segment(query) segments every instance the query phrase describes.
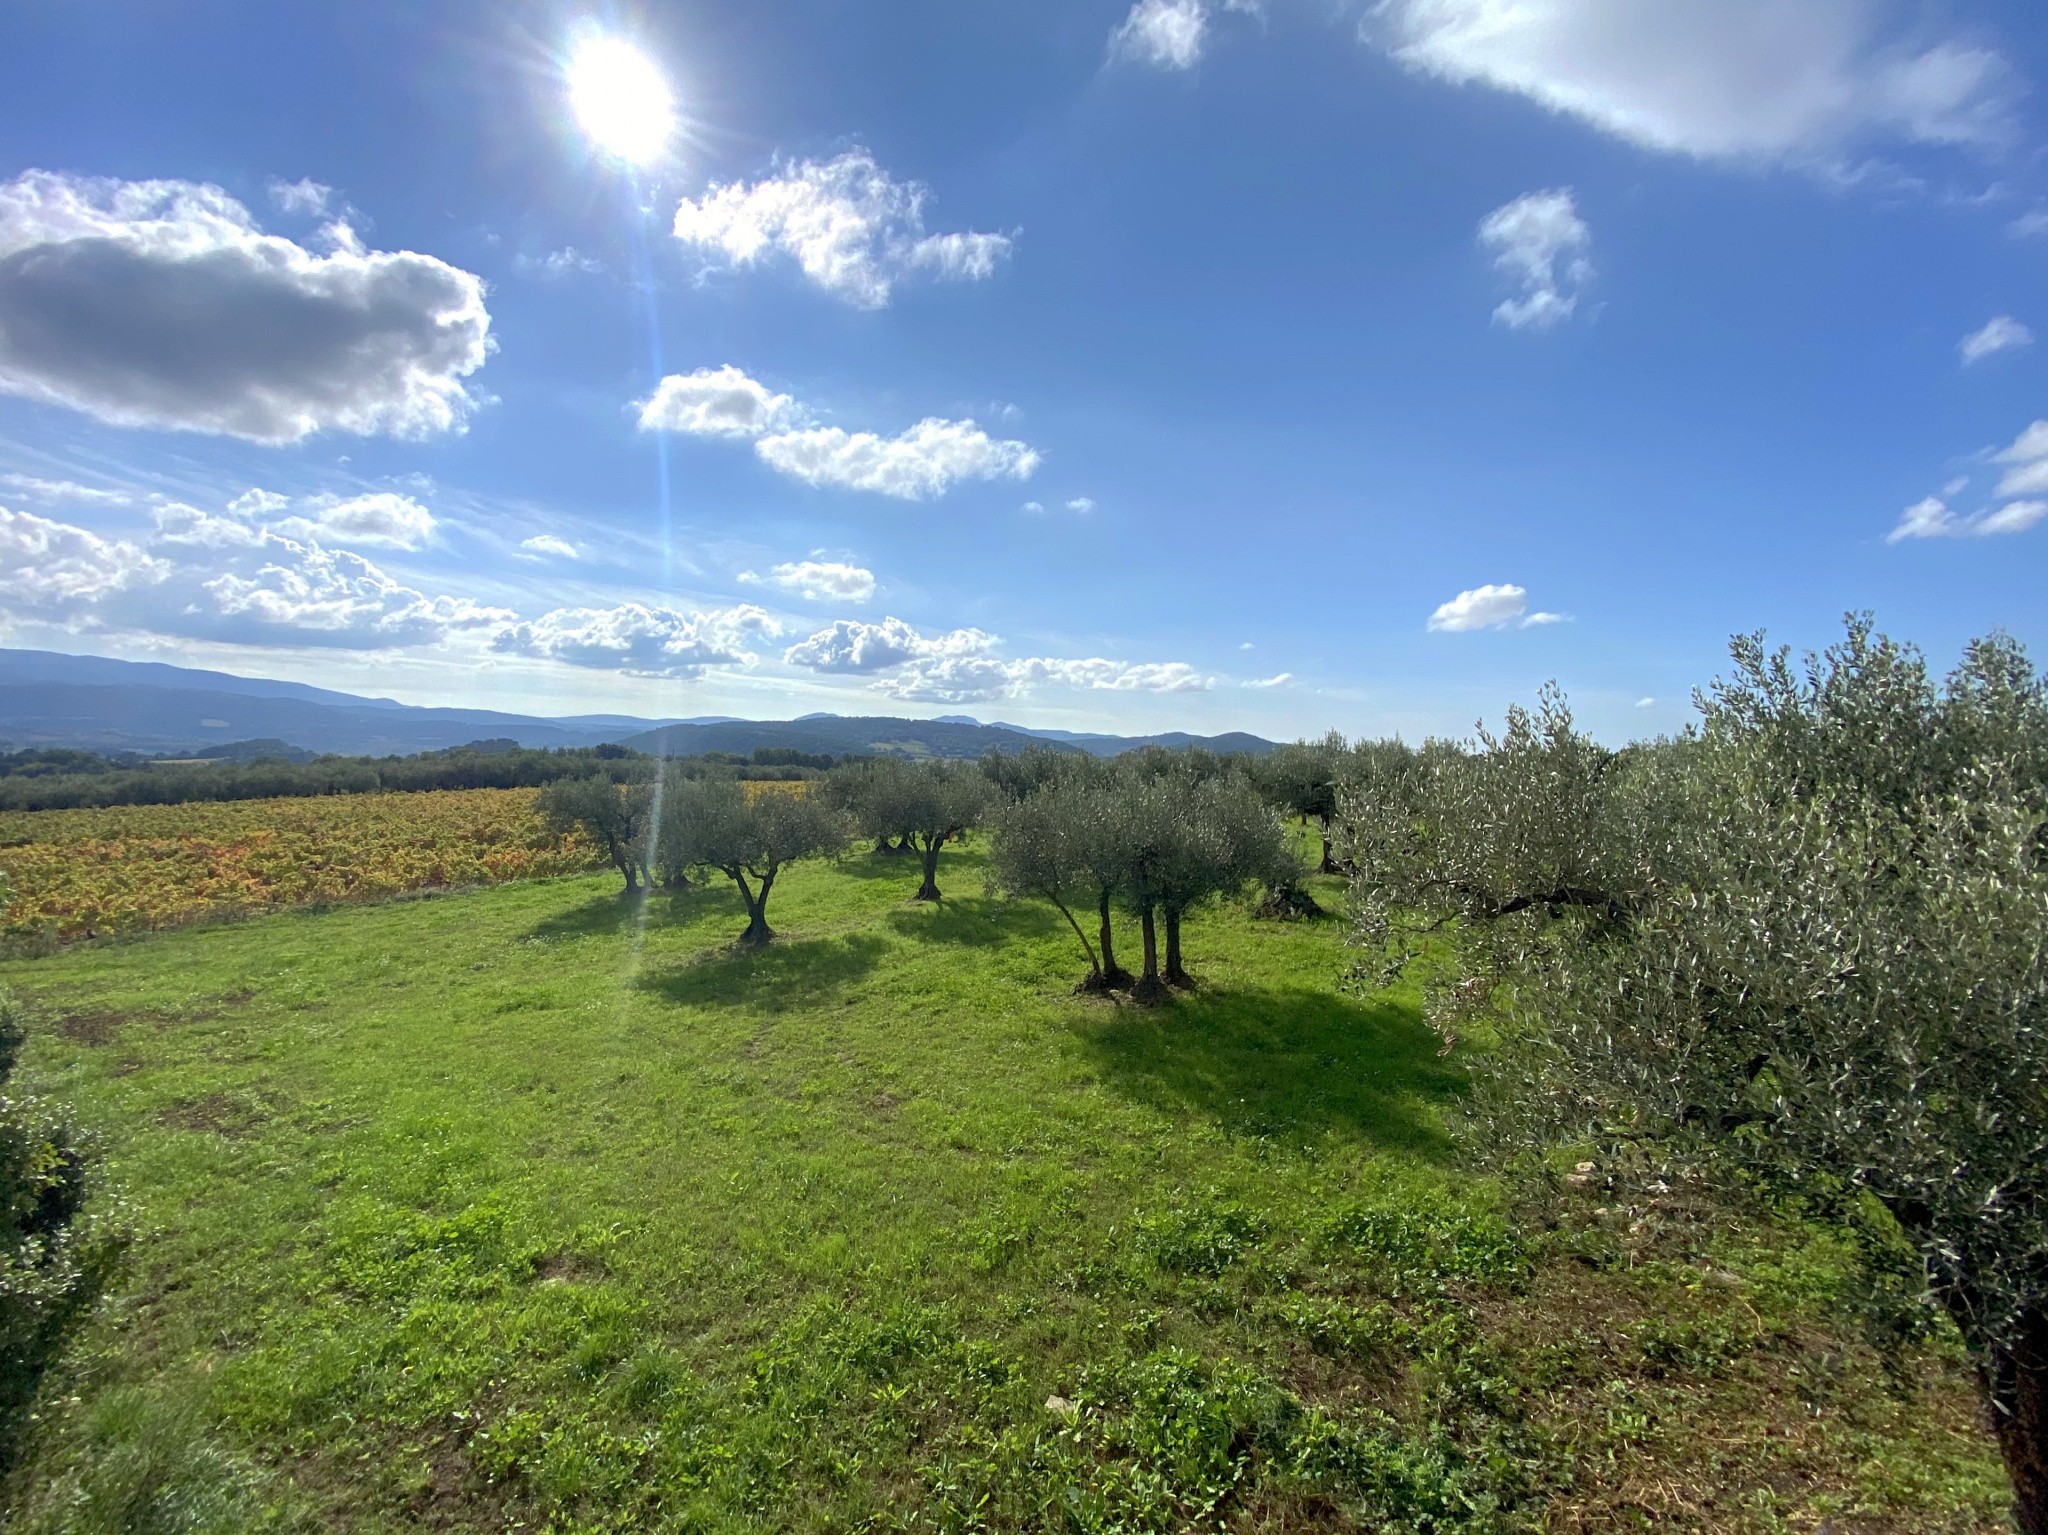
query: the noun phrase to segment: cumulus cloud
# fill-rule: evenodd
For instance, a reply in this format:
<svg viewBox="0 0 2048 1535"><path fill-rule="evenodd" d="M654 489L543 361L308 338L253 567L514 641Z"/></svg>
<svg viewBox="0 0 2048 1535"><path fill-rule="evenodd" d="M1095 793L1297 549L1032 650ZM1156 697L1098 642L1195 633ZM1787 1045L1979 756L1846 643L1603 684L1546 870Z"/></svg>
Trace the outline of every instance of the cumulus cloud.
<svg viewBox="0 0 2048 1535"><path fill-rule="evenodd" d="M807 417L791 396L775 392L729 364L714 368L701 368L689 374L664 376L651 397L639 406L639 426L644 430L680 431L700 435L755 437L803 422Z"/></svg>
<svg viewBox="0 0 2048 1535"><path fill-rule="evenodd" d="M171 568L131 542L106 539L79 527L0 507L0 604L18 611L45 616L67 613L133 587L161 580Z"/></svg>
<svg viewBox="0 0 2048 1535"><path fill-rule="evenodd" d="M1966 336L1957 345L1962 364L1967 366L2003 351L2023 348L2031 344L2035 337L2027 326L2008 315L1998 315L1986 322L1982 327Z"/></svg>
<svg viewBox="0 0 2048 1535"><path fill-rule="evenodd" d="M291 505L290 497L260 488L253 487L228 502L227 511L234 515L248 517L260 517L284 511Z"/></svg>
<svg viewBox="0 0 2048 1535"><path fill-rule="evenodd" d="M1097 504L1091 497L1079 496L1066 501L1066 509L1071 512L1084 515L1091 513L1095 510Z"/></svg>
<svg viewBox="0 0 2048 1535"><path fill-rule="evenodd" d="M134 497L127 491L91 487L68 480L55 480L14 473L0 475L0 484L24 497L45 503L74 503L107 506L124 506L133 503Z"/></svg>
<svg viewBox="0 0 2048 1535"><path fill-rule="evenodd" d="M489 320L480 279L423 253L365 251L352 237L324 256L259 229L244 206L217 187L182 181L117 181L32 171L0 186L0 390L70 407L117 425L190 430L271 443L295 442L323 429L414 438L462 428L475 403L463 382L487 357Z"/></svg>
<svg viewBox="0 0 2048 1535"><path fill-rule="evenodd" d="M1139 0L1110 36L1109 53L1113 59L1132 61L1166 69L1188 70L1198 62L1203 52L1208 29L1208 14L1202 0Z"/></svg>
<svg viewBox="0 0 2048 1535"><path fill-rule="evenodd" d="M518 548L535 557L551 557L575 560L581 558L580 551L573 543L553 535L541 534L522 540Z"/></svg>
<svg viewBox="0 0 2048 1535"><path fill-rule="evenodd" d="M1007 660L978 654L919 658L877 681L876 688L905 701L968 703L1018 697L1047 686L1126 692L1177 692L1206 690L1211 682L1186 663L1128 663L1101 658L1067 659L1038 657Z"/></svg>
<svg viewBox="0 0 2048 1535"><path fill-rule="evenodd" d="M411 497L391 492L373 492L346 498L319 495L302 502L306 514L289 519L280 527L288 534L353 545L413 550L430 539L438 523L427 507Z"/></svg>
<svg viewBox="0 0 2048 1535"><path fill-rule="evenodd" d="M1529 612L1527 589L1515 584L1489 584L1462 592L1437 607L1428 620L1427 628L1433 632L1468 632L1488 628L1543 626L1566 621L1566 615L1542 611Z"/></svg>
<svg viewBox="0 0 2048 1535"><path fill-rule="evenodd" d="M1500 303L1492 313L1495 320L1512 328L1547 329L1574 314L1580 290L1595 275L1588 255L1592 236L1577 212L1571 188L1561 188L1528 193L1491 212L1479 225L1479 243L1494 254L1494 265L1518 284L1520 295Z"/></svg>
<svg viewBox="0 0 2048 1535"><path fill-rule="evenodd" d="M212 611L194 610L190 632L222 638L371 649L435 642L457 629L488 627L510 620L514 614L463 598L427 595L403 584L362 556L266 533L259 548L264 560L247 574L231 570L200 583L212 601Z"/></svg>
<svg viewBox="0 0 2048 1535"><path fill-rule="evenodd" d="M775 471L809 484L839 486L916 500L939 495L966 479L1028 478L1041 461L1037 451L1021 441L992 438L975 421L929 417L892 436L811 424L811 413L789 395L776 393L730 364L663 378L652 396L638 406L642 430L670 430L715 437L752 438L757 455Z"/></svg>
<svg viewBox="0 0 2048 1535"><path fill-rule="evenodd" d="M602 609L560 608L531 621L513 624L494 637L491 648L501 653L543 658L581 667L619 671L630 675L686 679L701 676L708 667L749 664L754 658L745 647L751 636L774 636L780 628L761 608L743 604L728 609L691 613L630 603Z"/></svg>
<svg viewBox="0 0 2048 1535"><path fill-rule="evenodd" d="M711 186L700 199L681 201L672 226L676 239L732 266L751 266L773 251L793 259L811 283L863 309L887 306L895 283L920 272L945 280L987 279L1013 247L1009 236L974 232L927 234L923 218L928 189L920 183L895 181L865 149L854 149L829 160L795 162L750 185L739 182Z"/></svg>
<svg viewBox="0 0 2048 1535"><path fill-rule="evenodd" d="M797 593L810 600L831 599L861 603L871 600L877 583L872 572L860 566L839 562L807 560L775 565L766 579L769 584ZM748 571L741 579L762 580Z"/></svg>
<svg viewBox="0 0 2048 1535"><path fill-rule="evenodd" d="M938 496L962 479L1028 478L1040 463L1039 453L1021 441L993 439L973 421L928 417L903 432L885 438L871 432L849 432L837 427L817 427L775 434L756 440L759 457L780 472L810 484L839 486L915 500Z"/></svg>
<svg viewBox="0 0 2048 1535"><path fill-rule="evenodd" d="M2011 138L2019 83L1998 53L1954 39L1915 44L1887 27L1900 9L1879 0L1666 0L1651 6L1636 0L1383 0L1369 11L1362 35L1409 68L1456 83L1475 83L1518 94L1644 148L1713 159L1824 164L1868 141L1995 146Z"/></svg>
<svg viewBox="0 0 2048 1535"><path fill-rule="evenodd" d="M1042 657L1004 658L994 653L1001 641L979 629L967 628L929 636L893 616L877 622L841 620L786 650L787 663L827 673L876 675L874 688L903 701L972 702L1016 697L1048 685L1100 690L1169 692L1207 689L1209 680L1184 663L1131 663L1099 658L1071 659Z"/></svg>
<svg viewBox="0 0 2048 1535"><path fill-rule="evenodd" d="M869 674L893 668L914 660L936 660L986 653L996 642L994 637L976 629L968 628L925 637L909 624L892 616L878 622L839 620L786 650L785 662L820 672L843 674Z"/></svg>

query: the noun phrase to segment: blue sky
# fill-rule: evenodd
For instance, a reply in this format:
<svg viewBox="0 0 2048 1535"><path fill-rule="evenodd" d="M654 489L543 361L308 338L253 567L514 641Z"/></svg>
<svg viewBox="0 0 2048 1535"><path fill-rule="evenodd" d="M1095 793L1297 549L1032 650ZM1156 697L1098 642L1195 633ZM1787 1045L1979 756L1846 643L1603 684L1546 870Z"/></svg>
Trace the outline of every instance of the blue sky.
<svg viewBox="0 0 2048 1535"><path fill-rule="evenodd" d="M1832 0L1391 0L1369 5L1163 0L997 4L164 6L87 0L0 12L0 643L186 662L434 702L560 713L950 713L1104 730L1458 733L1555 677L1609 739L1676 729L1736 630L1824 645L1854 607L1948 663L1965 638L2001 625L2040 648L2048 452L2041 346L2048 207L2041 94L2048 24L2009 6ZM650 69L674 106L667 132L633 68Z"/></svg>

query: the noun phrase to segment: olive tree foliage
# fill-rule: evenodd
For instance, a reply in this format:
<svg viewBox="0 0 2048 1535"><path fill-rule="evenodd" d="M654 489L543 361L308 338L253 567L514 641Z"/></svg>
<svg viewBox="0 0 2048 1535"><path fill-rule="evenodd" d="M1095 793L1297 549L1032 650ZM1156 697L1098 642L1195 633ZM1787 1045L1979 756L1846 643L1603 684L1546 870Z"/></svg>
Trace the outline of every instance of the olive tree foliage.
<svg viewBox="0 0 2048 1535"><path fill-rule="evenodd" d="M705 777L677 782L665 791L656 839L657 857L665 866L713 868L733 881L746 906L748 922L738 941L743 944L765 944L775 936L766 919L767 900L784 867L806 858L835 856L845 850L852 829L843 811L807 789L748 794L740 782L730 779Z"/></svg>
<svg viewBox="0 0 2048 1535"><path fill-rule="evenodd" d="M1090 869L1090 855L1099 838L1095 817L1109 806L1109 797L1091 785L1067 782L998 807L991 815L990 887L1005 895L1037 897L1049 901L1068 922L1088 959L1089 973L1076 990L1101 992L1111 985L1100 951L1074 914L1076 905L1086 909L1098 899L1108 900Z"/></svg>
<svg viewBox="0 0 2048 1535"><path fill-rule="evenodd" d="M1471 750L1432 744L1405 774L1366 779L1344 804L1360 946L1379 968L1428 951L1427 1008L1447 1039L1481 1018L1499 1043L1486 1057L1481 1120L1534 1138L1558 1134L1651 1147L1658 1156L1733 1169L1822 1203L1877 1202L1919 1253L1927 1296L1949 1315L1977 1361L2026 1535L2048 1533L2048 1042L2048 694L2024 652L2003 636L1977 641L1943 684L1917 654L1852 617L1845 640L1799 667L1752 636L1733 643L1734 674L1696 698L1703 723L1681 741L1611 753L1581 735L1555 691Z"/></svg>
<svg viewBox="0 0 2048 1535"><path fill-rule="evenodd" d="M1352 759L1352 750L1342 735L1333 731L1320 740L1283 744L1255 761L1252 770L1255 782L1271 803L1285 813L1317 824L1323 850L1316 873L1339 873L1334 856L1333 822L1338 810L1339 793Z"/></svg>
<svg viewBox="0 0 2048 1535"><path fill-rule="evenodd" d="M909 829L907 763L897 758L867 758L850 760L831 770L825 781L826 800L848 815L859 837L874 840L873 852L879 856L907 855L913 851Z"/></svg>
<svg viewBox="0 0 2048 1535"><path fill-rule="evenodd" d="M995 803L995 792L976 764L934 761L906 765L901 815L922 861L922 882L913 899L934 902L942 898L936 879L939 855L945 845L981 823Z"/></svg>
<svg viewBox="0 0 2048 1535"><path fill-rule="evenodd" d="M21 1457L31 1422L31 1410L38 1385L103 1291L127 1236L117 1219L85 1211L92 1183L83 1139L61 1110L11 1090L11 1076L25 1033L20 1008L6 992L0 991L0 1154L0 1475L10 1471Z"/></svg>
<svg viewBox="0 0 2048 1535"><path fill-rule="evenodd" d="M551 830L565 832L579 828L606 852L613 867L623 875L626 894L636 893L648 883L649 845L656 793L652 780L617 784L605 776L561 780L539 790L535 807Z"/></svg>
<svg viewBox="0 0 2048 1535"><path fill-rule="evenodd" d="M1198 769L1188 772L1133 773L1117 788L1119 841L1117 897L1140 920L1143 968L1132 991L1133 1000L1149 1003L1164 1000L1168 987L1190 987L1195 983L1184 967L1180 942L1182 918L1211 897L1237 892L1250 882L1277 883L1300 875L1299 865L1288 849L1284 827L1249 782L1235 773L1201 776ZM1163 919L1166 943L1162 971L1158 929Z"/></svg>

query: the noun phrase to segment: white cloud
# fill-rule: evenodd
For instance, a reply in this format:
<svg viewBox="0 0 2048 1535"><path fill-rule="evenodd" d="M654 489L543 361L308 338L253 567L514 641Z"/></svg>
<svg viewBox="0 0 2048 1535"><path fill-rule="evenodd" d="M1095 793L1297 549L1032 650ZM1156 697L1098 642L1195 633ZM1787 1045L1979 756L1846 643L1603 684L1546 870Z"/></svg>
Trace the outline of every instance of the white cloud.
<svg viewBox="0 0 2048 1535"><path fill-rule="evenodd" d="M1514 328L1546 329L1573 315L1580 291L1595 273L1589 258L1591 232L1577 213L1571 188L1560 188L1528 193L1493 211L1479 224L1479 243L1494 254L1494 265L1518 283L1521 296L1501 302L1492 313L1495 320Z"/></svg>
<svg viewBox="0 0 2048 1535"><path fill-rule="evenodd" d="M895 181L865 149L854 149L827 161L800 161L750 186L737 182L710 187L700 199L681 201L672 226L676 239L736 266L752 265L771 251L793 257L810 282L863 309L885 307L896 282L918 272L949 280L985 280L1012 248L1009 236L971 232L927 234L924 225L924 204L929 192L921 183Z"/></svg>
<svg viewBox="0 0 2048 1535"><path fill-rule="evenodd" d="M1913 539L2002 535L2026 532L2048 515L2048 500L2037 497L2005 500L2005 504L1968 516L1958 515L1943 497L1929 496L1907 508L1885 538L1887 544ZM2015 466L2005 475L1996 492L2000 499L2048 489L2048 422L2035 422L1998 458Z"/></svg>
<svg viewBox="0 0 2048 1535"><path fill-rule="evenodd" d="M1979 329L1964 337L1957 345L1962 362L1966 366L2003 351L2027 347L2035 338L2027 326L2008 315L1999 315L1992 318Z"/></svg>
<svg viewBox="0 0 2048 1535"><path fill-rule="evenodd" d="M1996 461L2011 466L2001 477L1995 493L2000 498L2048 493L2048 421L2036 421L2023 431L2013 444L1996 456Z"/></svg>
<svg viewBox="0 0 2048 1535"><path fill-rule="evenodd" d="M840 486L915 500L940 496L956 482L969 479L1028 478L1038 466L1041 456L1024 442L991 438L972 420L955 421L930 416L891 438L833 427L815 427L762 437L755 442L757 454L775 470L810 484Z"/></svg>
<svg viewBox="0 0 2048 1535"><path fill-rule="evenodd" d="M536 258L522 254L514 257L514 268L522 272L535 273L548 277L559 277L573 274L590 275L602 274L606 269L602 261L570 245Z"/></svg>
<svg viewBox="0 0 2048 1535"><path fill-rule="evenodd" d="M267 191L272 202L280 211L289 214L326 215L333 195L333 188L308 178L287 182L274 177L267 184Z"/></svg>
<svg viewBox="0 0 2048 1535"><path fill-rule="evenodd" d="M1084 515L1091 513L1095 510L1097 503L1091 498L1084 495L1067 500L1066 509L1071 512Z"/></svg>
<svg viewBox="0 0 2048 1535"><path fill-rule="evenodd" d="M246 496L229 505L229 515L224 516L168 499L155 502L151 509L158 544L184 545L218 550L261 547L270 535L248 518L241 509Z"/></svg>
<svg viewBox="0 0 2048 1535"><path fill-rule="evenodd" d="M238 516L253 517L267 516L288 509L291 503L289 496L253 487L227 503L227 511Z"/></svg>
<svg viewBox="0 0 2048 1535"><path fill-rule="evenodd" d="M872 598L876 585L874 574L865 568L845 563L807 560L800 562L779 564L773 567L767 579L769 583L812 600L828 599L864 603Z"/></svg>
<svg viewBox="0 0 2048 1535"><path fill-rule="evenodd" d="M811 424L811 412L787 394L776 393L730 364L662 378L654 394L638 407L642 430L670 430L715 437L753 438L757 455L775 471L811 484L840 486L910 499L933 498L963 479L1029 478L1041 456L1025 442L992 438L974 421L929 417L892 437Z"/></svg>
<svg viewBox="0 0 2048 1535"><path fill-rule="evenodd" d="M1202 55L1208 30L1208 14L1202 0L1139 0L1110 36L1109 53L1112 59L1134 61L1160 68L1184 70L1192 67Z"/></svg>
<svg viewBox="0 0 2048 1535"><path fill-rule="evenodd" d="M340 249L321 257L288 240L262 233L243 206L217 187L181 181L124 182L31 171L0 186L0 391L72 407L116 425L181 429L284 444L323 430L415 437L462 428L475 403L462 382L487 356L489 320L481 280L428 255Z"/></svg>
<svg viewBox="0 0 2048 1535"><path fill-rule="evenodd" d="M74 503L109 506L123 506L132 504L134 498L129 492L91 487L67 480L54 480L13 473L0 475L0 483L21 495L45 503Z"/></svg>
<svg viewBox="0 0 2048 1535"><path fill-rule="evenodd" d="M308 514L286 520L279 528L290 536L322 539L343 544L413 550L428 541L438 523L427 507L411 497L391 492L372 492L344 499L319 495L301 503Z"/></svg>
<svg viewBox="0 0 2048 1535"><path fill-rule="evenodd" d="M1635 708L1647 708L1654 707L1657 701L1653 696L1645 696L1637 700L1635 704Z"/></svg>
<svg viewBox="0 0 2048 1535"><path fill-rule="evenodd" d="M1715 159L1824 164L1872 139L1939 145L1998 145L2011 137L2018 81L1998 53L1952 39L1919 46L1885 24L1902 10L1884 0L1613 0L1381 0L1369 13L1362 34L1409 68L1456 83L1478 83L1518 94L1645 148Z"/></svg>
<svg viewBox="0 0 2048 1535"><path fill-rule="evenodd" d="M617 670L630 675L693 679L712 666L744 665L755 658L744 648L750 636L774 636L780 626L760 608L742 604L729 609L691 613L630 603L606 609L566 608L506 628L493 639L492 648L501 653L532 656L595 669Z"/></svg>
<svg viewBox="0 0 2048 1535"><path fill-rule="evenodd" d="M842 619L787 650L786 662L829 674L878 674L874 688L904 701L967 702L1016 697L1046 685L1095 690L1168 692L1207 689L1209 680L1184 663L1128 663L1105 659L1003 658L993 654L1000 641L972 627L926 637L901 619L890 617L876 623Z"/></svg>
<svg viewBox="0 0 2048 1535"><path fill-rule="evenodd" d="M105 539L83 528L0 507L0 605L31 613L49 615L65 612L130 588L162 579L171 568L131 542Z"/></svg>
<svg viewBox="0 0 2048 1535"><path fill-rule="evenodd" d="M787 649L785 662L820 672L843 674L869 674L894 668L914 660L937 660L986 653L996 642L994 637L974 628L962 629L928 637L892 615L880 621L839 620Z"/></svg>
<svg viewBox="0 0 2048 1535"><path fill-rule="evenodd" d="M1042 514L1045 509L1041 502L1034 500L1027 500L1020 509L1026 514Z"/></svg>
<svg viewBox="0 0 2048 1535"><path fill-rule="evenodd" d="M233 569L199 583L212 602L213 614L188 613L189 628L159 628L159 632L183 632L221 638L371 649L437 642L452 630L484 627L508 621L515 615L462 598L426 595L401 583L362 556L265 533L260 548L264 562L247 575Z"/></svg>
<svg viewBox="0 0 2048 1535"><path fill-rule="evenodd" d="M582 558L580 552L573 543L553 535L541 534L522 540L518 548L535 557L553 557L574 560Z"/></svg>
<svg viewBox="0 0 2048 1535"><path fill-rule="evenodd" d="M1568 621L1568 615L1541 611L1529 612L1526 588L1513 584L1490 584L1458 593L1456 597L1437 606L1426 625L1431 632L1467 632L1488 628L1543 626Z"/></svg>
<svg viewBox="0 0 2048 1535"><path fill-rule="evenodd" d="M1034 657L1011 660L970 654L916 659L875 683L876 688L902 700L965 703L1017 697L1047 686L1127 692L1175 692L1207 690L1211 682L1186 663L1128 663L1100 658L1070 659Z"/></svg>
<svg viewBox="0 0 2048 1535"><path fill-rule="evenodd" d="M752 437L805 422L806 414L789 395L774 392L729 363L717 368L701 368L687 375L669 375L662 378L652 396L640 404L639 425L644 430L664 430L716 436Z"/></svg>
<svg viewBox="0 0 2048 1535"><path fill-rule="evenodd" d="M1247 681L1244 686L1252 688L1271 688L1285 686L1293 681L1293 674L1285 671L1270 678Z"/></svg>

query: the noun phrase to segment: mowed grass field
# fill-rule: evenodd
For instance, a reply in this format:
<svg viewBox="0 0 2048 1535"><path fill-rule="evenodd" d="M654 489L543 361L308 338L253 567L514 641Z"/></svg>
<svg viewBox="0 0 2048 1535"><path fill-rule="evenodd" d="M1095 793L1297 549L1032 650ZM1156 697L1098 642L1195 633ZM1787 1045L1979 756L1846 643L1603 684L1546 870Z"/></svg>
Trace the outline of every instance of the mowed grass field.
<svg viewBox="0 0 2048 1535"><path fill-rule="evenodd" d="M1050 908L988 899L976 850L946 854L943 907L912 906L913 862L864 856L789 871L774 891L775 947L736 955L740 902L722 887L626 903L607 874L188 929L0 965L34 1013L25 1078L93 1126L138 1236L120 1286L50 1395L41 1451L17 1480L21 1529L38 1531L1503 1530L1988 1531L2003 1528L2004 1482L1963 1370L1938 1339L1880 1357L1857 1320L1864 1290L1847 1240L1779 1214L1733 1213L1692 1194L1626 1207L1591 1189L1529 1201L1461 1168L1443 1118L1464 1080L1404 995L1348 995L1340 923L1274 924L1229 907L1190 922L1186 950L1203 989L1155 1013L1071 993L1081 953Z"/></svg>

